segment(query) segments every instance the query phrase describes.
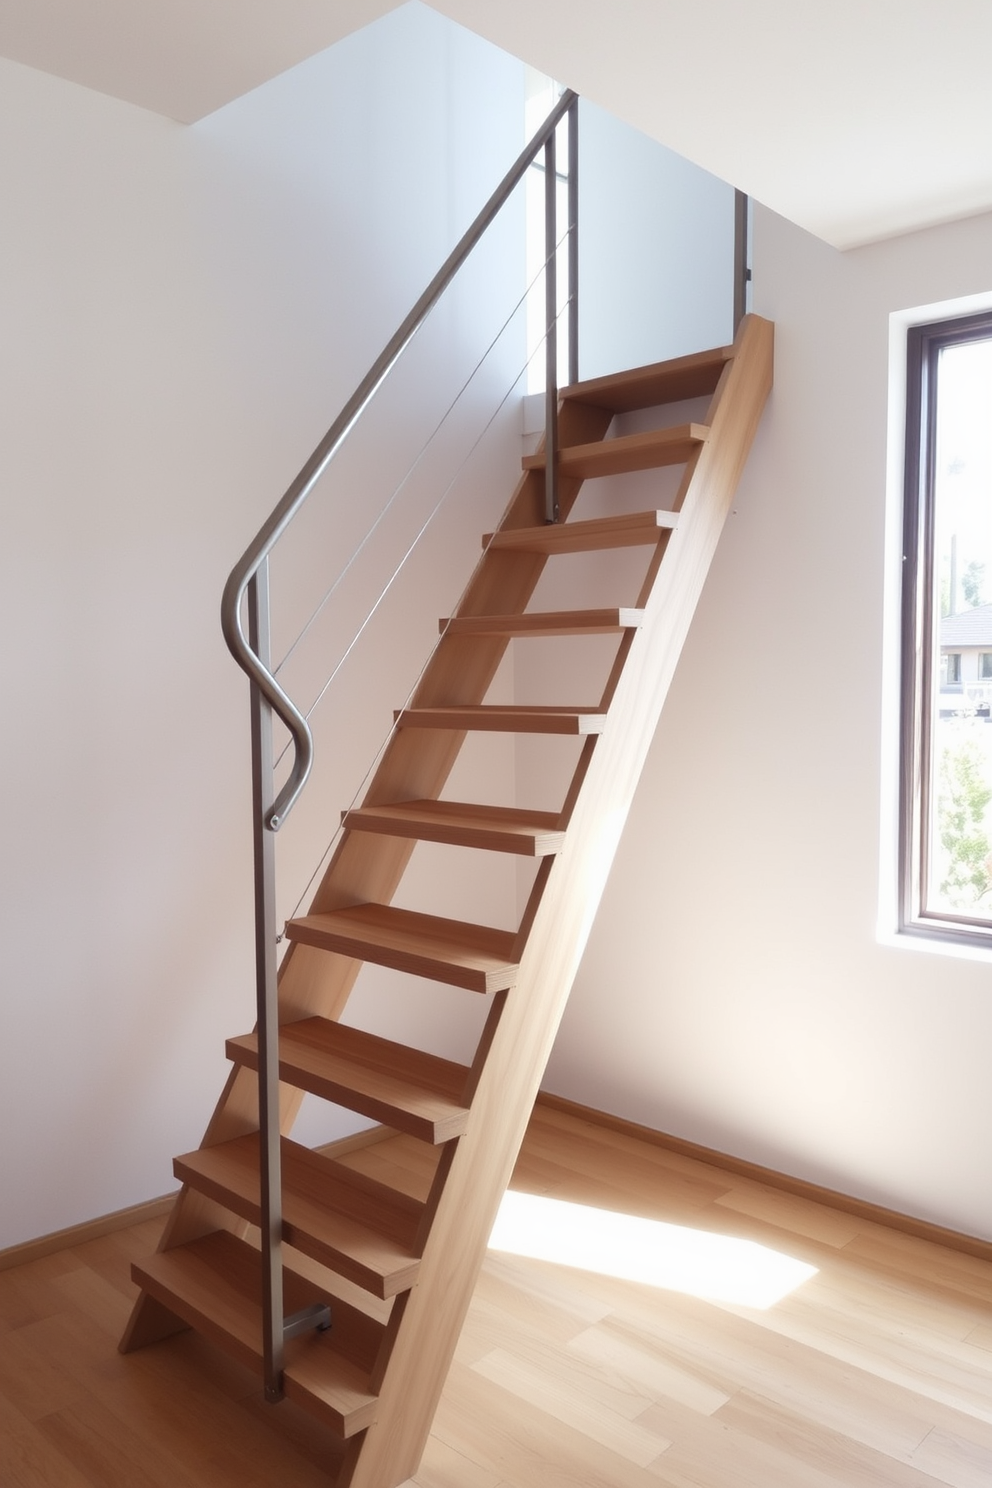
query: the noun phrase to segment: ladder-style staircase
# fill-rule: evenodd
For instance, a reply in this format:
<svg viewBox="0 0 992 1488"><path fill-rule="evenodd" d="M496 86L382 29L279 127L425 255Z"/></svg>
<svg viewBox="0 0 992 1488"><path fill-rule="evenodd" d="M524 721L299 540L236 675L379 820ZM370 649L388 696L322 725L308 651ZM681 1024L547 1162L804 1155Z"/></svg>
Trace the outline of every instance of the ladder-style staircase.
<svg viewBox="0 0 992 1488"><path fill-rule="evenodd" d="M524 474L408 707L404 708L362 805L346 813L340 842L307 914L285 926L290 945L280 973L279 1004L286 1310L328 1302L333 1325L286 1342L284 1392L319 1417L338 1444L329 1454L339 1488L394 1488L416 1472L477 1276L679 653L772 382L772 326L748 315L732 346L568 387L561 394L558 435L560 523L544 521L543 452L524 459ZM261 1368L260 1198L256 1035L247 1033L226 1044L232 1070L200 1149L175 1160L183 1186L157 1254L133 1269L141 1291L121 1347L126 1352L191 1326L256 1371ZM474 1059L466 1067L347 1025L341 1019L364 961L489 996L488 1014ZM391 903L418 840L540 859L521 923L516 933L398 908ZM577 765L563 802L537 811L440 799L466 735L478 729L576 736ZM437 1162L424 1202L288 1139L304 1091L330 1100L420 1141ZM494 705L485 698L513 637L615 634L617 649L601 698L578 705ZM527 607L549 560L619 547L640 547L645 555L639 592L617 595L614 607L535 613ZM675 464L685 470L669 510L569 520L584 479ZM614 415L710 398L703 420L608 438Z"/></svg>

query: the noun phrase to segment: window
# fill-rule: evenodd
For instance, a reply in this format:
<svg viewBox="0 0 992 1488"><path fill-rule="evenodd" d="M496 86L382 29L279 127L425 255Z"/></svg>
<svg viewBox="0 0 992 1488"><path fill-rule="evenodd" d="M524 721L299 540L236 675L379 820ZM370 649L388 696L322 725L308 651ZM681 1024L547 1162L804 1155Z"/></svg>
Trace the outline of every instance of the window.
<svg viewBox="0 0 992 1488"><path fill-rule="evenodd" d="M941 657L941 688L961 684L961 653L944 652Z"/></svg>
<svg viewBox="0 0 992 1488"><path fill-rule="evenodd" d="M900 859L901 929L951 940L992 943L992 312L982 315L910 328L908 339L906 485L903 549Z"/></svg>

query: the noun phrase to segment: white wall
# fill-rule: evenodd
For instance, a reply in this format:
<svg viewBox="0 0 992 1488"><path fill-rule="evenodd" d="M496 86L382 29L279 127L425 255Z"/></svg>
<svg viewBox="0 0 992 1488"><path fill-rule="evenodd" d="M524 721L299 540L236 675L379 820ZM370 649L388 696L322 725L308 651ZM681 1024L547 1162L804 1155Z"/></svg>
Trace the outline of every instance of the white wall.
<svg viewBox="0 0 992 1488"><path fill-rule="evenodd" d="M171 1155L196 1144L224 1076L223 1038L251 1023L245 689L223 650L215 612L229 565L518 145L523 86L516 64L411 6L190 129L11 64L0 64L4 254L0 293L0 458L6 803L0 889L5 947L0 1048L0 1247L148 1197L171 1187ZM548 1087L677 1133L977 1234L991 1235L988 1050L992 1028L989 966L877 943L886 395L889 311L989 288L992 220L984 217L840 256L767 212L756 214L756 309L777 321L777 385L681 666L549 1072ZM380 667L388 692L366 724L373 736L446 596L435 591L450 573L459 584L479 529L473 516L419 581L409 649ZM331 817L368 757L363 743L318 787ZM292 824L291 870L307 859L306 830ZM347 527L355 493L345 480L333 508ZM517 450L491 461L504 496ZM509 768L502 757L477 766L489 780ZM389 464L392 436L375 453Z"/></svg>
<svg viewBox="0 0 992 1488"><path fill-rule="evenodd" d="M890 312L992 289L992 215L839 254L761 208L755 221L755 309L776 321L776 384L669 698L549 1070L547 1088L670 1132L973 1234L992 1238L992 1080L992 965L879 941L879 825L894 762L892 732L882 730L887 404Z"/></svg>
<svg viewBox="0 0 992 1488"><path fill-rule="evenodd" d="M691 352L732 340L734 208L733 188L584 98L580 103L579 147L580 217L580 377L589 378Z"/></svg>
<svg viewBox="0 0 992 1488"><path fill-rule="evenodd" d="M0 873L4 955L0 1044L0 1247L139 1201L172 1188L171 1155L196 1145L226 1075L223 1039L252 1025L246 686L224 651L218 623L219 591L233 561L521 145L524 82L519 64L422 7L408 6L190 128L11 63L0 63L0 194L4 216L0 314L2 549L4 853ZM483 519L474 508L417 572L405 629L378 670L387 692L370 698L364 674L343 675L346 691L368 703L362 729L378 740L444 610L477 554ZM349 735L316 794L321 845L369 759ZM303 545L276 576L290 603L318 579L308 558L337 542L327 521L305 527ZM377 497L347 464L329 502L337 524L353 538L357 512ZM472 490L505 501L520 454L514 426ZM393 400L392 423L372 440L378 466L401 466L408 407ZM440 315L449 354L466 361L478 336L464 310ZM424 403L439 366L438 338L426 337L406 399ZM310 840L290 822L285 858L297 880ZM518 291L524 266L503 244L503 287ZM493 387L521 354L508 343ZM421 493L399 525L415 528Z"/></svg>

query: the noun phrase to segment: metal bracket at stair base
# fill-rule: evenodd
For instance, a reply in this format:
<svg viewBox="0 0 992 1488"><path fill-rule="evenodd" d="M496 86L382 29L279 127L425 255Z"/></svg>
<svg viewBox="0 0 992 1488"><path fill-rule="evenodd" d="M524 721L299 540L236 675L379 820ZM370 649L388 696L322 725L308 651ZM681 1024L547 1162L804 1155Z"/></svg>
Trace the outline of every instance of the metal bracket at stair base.
<svg viewBox="0 0 992 1488"><path fill-rule="evenodd" d="M326 1304L315 1303L284 1318L283 1323L282 1335L277 1352L280 1363L277 1375L266 1375L264 1387L264 1396L268 1404L277 1404L285 1398L281 1364L282 1348L288 1341L311 1331L326 1332L332 1327L332 1316L330 1307Z"/></svg>
<svg viewBox="0 0 992 1488"><path fill-rule="evenodd" d="M325 1332L332 1327L332 1316L330 1307L325 1304L315 1303L285 1318L283 1326L283 1340L287 1341L311 1330Z"/></svg>

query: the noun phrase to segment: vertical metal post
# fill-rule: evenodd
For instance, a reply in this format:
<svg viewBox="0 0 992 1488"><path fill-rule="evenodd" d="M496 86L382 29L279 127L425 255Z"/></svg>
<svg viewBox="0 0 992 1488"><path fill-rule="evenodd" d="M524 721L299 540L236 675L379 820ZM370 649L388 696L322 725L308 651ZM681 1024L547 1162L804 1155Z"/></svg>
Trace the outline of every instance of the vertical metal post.
<svg viewBox="0 0 992 1488"><path fill-rule="evenodd" d="M748 229L749 201L747 194L739 190L735 190L734 219L734 286L733 331L735 336L747 309L747 287L751 277L749 258Z"/></svg>
<svg viewBox="0 0 992 1488"><path fill-rule="evenodd" d="M568 275L569 297L568 332L569 344L569 363L568 380L570 385L579 382L579 245L578 222L579 158L578 136L579 120L578 100L576 96L568 111Z"/></svg>
<svg viewBox="0 0 992 1488"><path fill-rule="evenodd" d="M254 683L251 687L252 786L255 887L255 944L258 1057L259 1138L262 1268L262 1315L265 1399L273 1403L283 1398L283 1325L281 1164L278 1066L278 1006L276 956L274 834L265 825L274 797L271 708ZM270 666L268 558L264 558L247 586L248 643L268 671Z"/></svg>
<svg viewBox="0 0 992 1488"><path fill-rule="evenodd" d="M545 432L545 502L547 523L559 521L558 482L558 435L557 298L556 252L557 244L556 201L557 185L555 132L551 133L545 145L545 276L546 302L546 409Z"/></svg>

